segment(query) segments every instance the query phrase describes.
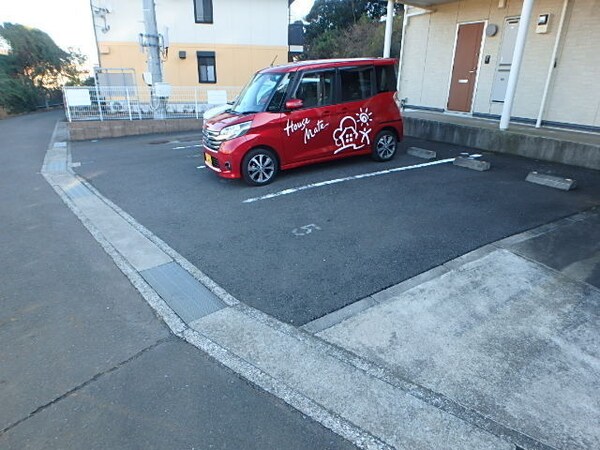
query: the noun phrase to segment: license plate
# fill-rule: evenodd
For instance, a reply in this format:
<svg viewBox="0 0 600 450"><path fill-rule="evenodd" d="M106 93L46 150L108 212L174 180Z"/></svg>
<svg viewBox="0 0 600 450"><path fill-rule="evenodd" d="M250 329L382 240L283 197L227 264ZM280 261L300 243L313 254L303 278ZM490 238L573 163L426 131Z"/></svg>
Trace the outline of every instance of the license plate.
<svg viewBox="0 0 600 450"><path fill-rule="evenodd" d="M205 162L210 165L212 165L212 159L211 155L210 155L207 153L205 153Z"/></svg>

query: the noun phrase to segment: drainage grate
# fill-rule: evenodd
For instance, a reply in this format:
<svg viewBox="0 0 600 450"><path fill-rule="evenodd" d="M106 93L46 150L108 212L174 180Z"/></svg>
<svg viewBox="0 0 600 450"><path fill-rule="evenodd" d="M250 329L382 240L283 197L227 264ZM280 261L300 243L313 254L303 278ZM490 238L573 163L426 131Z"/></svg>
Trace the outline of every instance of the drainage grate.
<svg viewBox="0 0 600 450"><path fill-rule="evenodd" d="M139 272L142 276L152 287L181 318L184 322L189 323L193 321L217 311L227 306L209 290L176 263L173 262Z"/></svg>

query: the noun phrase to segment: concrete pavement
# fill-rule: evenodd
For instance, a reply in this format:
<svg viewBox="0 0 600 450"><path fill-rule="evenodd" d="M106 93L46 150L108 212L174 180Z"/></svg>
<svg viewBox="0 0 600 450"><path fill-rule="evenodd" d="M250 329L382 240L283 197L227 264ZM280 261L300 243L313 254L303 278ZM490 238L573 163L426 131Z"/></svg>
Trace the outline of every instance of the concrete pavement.
<svg viewBox="0 0 600 450"><path fill-rule="evenodd" d="M233 371L357 445L366 448L473 448L508 449L597 448L600 436L594 425L599 417L598 289L592 285L596 279L598 248L580 243L582 237L590 242L600 242L597 212L587 212L495 243L458 258L361 301L362 308L333 313L328 322L321 317L318 327L295 328L236 300L165 243L68 169L68 148L57 142L50 147L44 173L59 194L175 335L196 346ZM114 368L108 369L10 427L0 438L12 445L20 443L47 443L47 436L59 436L66 444L81 442L82 433L71 433L67 440L64 423L75 422L76 431L89 425L76 413L95 414L96 409L77 403L77 396L94 399L93 405L109 405L103 423L118 436L131 436L134 442L151 442L116 419L115 411L129 417L131 412L123 412L124 404L135 405L134 411L156 409L151 419L161 421L162 399L183 399L196 367L185 368L189 353L176 362L177 348L196 351L170 337L161 337ZM165 262L187 273L185 287L194 282L204 285L221 304L218 309L189 316L178 310L188 291L158 293L144 272L165 266ZM140 373L162 373L178 379L177 389L158 388L165 395L139 402L129 398L117 386L126 378L139 383ZM341 445L345 442L322 429L306 444L322 447ZM285 428L262 443L262 448L278 448L293 431ZM175 440L192 427L181 415L178 420L167 422ZM218 432L213 443L231 448L243 441ZM141 255L132 250L131 242L144 242L148 251ZM73 413L50 414L56 404L72 409ZM40 441L34 432L41 424L47 426ZM161 377L144 377L152 387ZM166 370L169 356L178 370ZM107 207L106 214L98 221L98 210ZM156 438L156 442L186 442ZM194 296L196 302L206 301L204 296Z"/></svg>
<svg viewBox="0 0 600 450"><path fill-rule="evenodd" d="M450 398L494 421L552 448L598 448L600 444L598 425L600 421L600 290L579 280L586 279L599 268L600 214L592 214L562 224L552 231L513 244L514 238L488 248L476 255L476 259L455 267L449 266L447 272L404 292L392 292L376 306L320 332L319 336L389 370L397 377L407 379ZM556 258L566 254L580 263L578 270L559 272L539 262L551 255ZM576 249L568 244L569 239L585 231L590 247ZM537 250L536 241L558 243L551 249Z"/></svg>
<svg viewBox="0 0 600 450"><path fill-rule="evenodd" d="M158 318L126 276L55 193L39 172L52 132L62 112L29 115L0 121L0 295L0 449L151 448L353 448L347 441L252 385L201 352L172 335L162 319ZM54 169L66 168L66 161L59 162Z"/></svg>

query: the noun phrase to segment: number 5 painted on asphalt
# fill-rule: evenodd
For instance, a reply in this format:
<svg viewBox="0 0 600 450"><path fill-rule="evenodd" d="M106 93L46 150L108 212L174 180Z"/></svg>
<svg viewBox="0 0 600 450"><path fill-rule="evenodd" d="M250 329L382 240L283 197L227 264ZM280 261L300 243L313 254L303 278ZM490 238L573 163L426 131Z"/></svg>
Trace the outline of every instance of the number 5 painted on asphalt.
<svg viewBox="0 0 600 450"><path fill-rule="evenodd" d="M320 230L322 229L318 226L314 224L307 224L309 225L302 226L298 228L293 229L292 232L295 236L304 236L309 234L313 232L314 231Z"/></svg>

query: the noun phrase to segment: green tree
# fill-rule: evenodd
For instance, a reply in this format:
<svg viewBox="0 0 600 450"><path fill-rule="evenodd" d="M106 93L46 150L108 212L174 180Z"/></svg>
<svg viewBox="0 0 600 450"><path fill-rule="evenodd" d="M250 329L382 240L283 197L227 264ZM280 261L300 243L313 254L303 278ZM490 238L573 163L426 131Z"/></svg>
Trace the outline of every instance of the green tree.
<svg viewBox="0 0 600 450"><path fill-rule="evenodd" d="M0 28L0 34L11 47L7 55L0 55L0 105L11 113L34 110L42 98L46 97L66 82L76 82L79 78L80 73L79 66L86 60L80 53L73 51L64 51L43 31L18 24L4 23Z"/></svg>
<svg viewBox="0 0 600 450"><path fill-rule="evenodd" d="M356 23L343 30L330 30L325 32L320 36L314 40L309 52L306 57L310 59L331 58L381 57L384 45L385 23L375 23L363 18ZM400 50L400 38L402 30L402 17L394 18L393 27L393 39L390 53L392 57L398 57Z"/></svg>
<svg viewBox="0 0 600 450"><path fill-rule="evenodd" d="M380 56L382 51L376 52L370 50L366 53L362 53L366 47L373 48L377 45L382 25L379 20L386 14L387 2L370 0L316 0L311 10L304 20L308 21L306 28L305 58L312 59L338 57L349 57L355 54L362 56ZM397 16L402 10L402 5L398 4L395 6ZM381 35L381 50L383 47L383 35ZM354 33L346 33L352 28Z"/></svg>

